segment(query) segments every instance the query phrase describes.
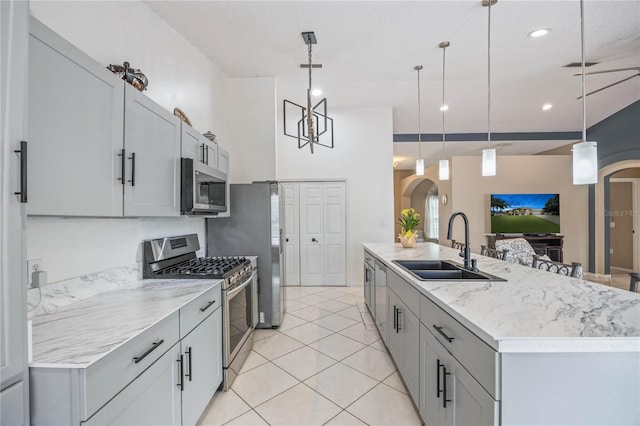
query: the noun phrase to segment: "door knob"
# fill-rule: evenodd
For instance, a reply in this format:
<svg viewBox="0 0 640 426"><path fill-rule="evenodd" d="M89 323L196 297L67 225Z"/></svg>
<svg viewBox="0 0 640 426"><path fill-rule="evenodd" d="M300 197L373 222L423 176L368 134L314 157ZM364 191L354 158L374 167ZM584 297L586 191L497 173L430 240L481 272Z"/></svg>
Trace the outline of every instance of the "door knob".
<svg viewBox="0 0 640 426"><path fill-rule="evenodd" d="M284 240L287 242L289 242L289 239L287 238Z"/></svg>
<svg viewBox="0 0 640 426"><path fill-rule="evenodd" d="M312 238L312 242L317 242L319 241L315 238Z"/></svg>

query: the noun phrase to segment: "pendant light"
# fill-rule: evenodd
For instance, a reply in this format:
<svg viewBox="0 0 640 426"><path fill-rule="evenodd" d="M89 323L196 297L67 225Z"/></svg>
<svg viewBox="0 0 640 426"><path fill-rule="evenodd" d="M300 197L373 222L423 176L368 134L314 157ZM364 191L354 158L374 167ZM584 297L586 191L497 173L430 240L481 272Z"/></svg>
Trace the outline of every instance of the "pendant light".
<svg viewBox="0 0 640 426"><path fill-rule="evenodd" d="M450 46L450 42L443 42L439 44L439 46L443 52L442 86L442 104L441 108L442 114L442 158L439 162L439 180L443 181L445 180L449 180L450 173L449 170L449 162L445 155L445 144L446 140L445 131L445 112L447 109L445 107L445 56L446 48Z"/></svg>
<svg viewBox="0 0 640 426"><path fill-rule="evenodd" d="M572 149L573 165L573 184L577 185L582 184L596 184L598 180L597 142L587 141L586 126L586 82L585 59L584 26L584 9L583 0L580 0L581 38L581 44L582 98L583 105L582 106L582 142L573 145Z"/></svg>
<svg viewBox="0 0 640 426"><path fill-rule="evenodd" d="M487 126L488 130L487 134L488 144L489 148L482 151L482 176L496 176L496 152L495 148L491 148L491 58L490 54L491 38L491 6L497 3L497 0L483 0L482 5L488 8L488 42L487 55L488 59L487 66L488 72L487 76L488 96L488 113Z"/></svg>
<svg viewBox="0 0 640 426"><path fill-rule="evenodd" d="M413 68L417 71L417 78L418 100L418 139L419 153L418 158L416 161L416 176L424 176L424 161L421 154L421 104L420 81L420 71L423 67L422 65L418 65Z"/></svg>

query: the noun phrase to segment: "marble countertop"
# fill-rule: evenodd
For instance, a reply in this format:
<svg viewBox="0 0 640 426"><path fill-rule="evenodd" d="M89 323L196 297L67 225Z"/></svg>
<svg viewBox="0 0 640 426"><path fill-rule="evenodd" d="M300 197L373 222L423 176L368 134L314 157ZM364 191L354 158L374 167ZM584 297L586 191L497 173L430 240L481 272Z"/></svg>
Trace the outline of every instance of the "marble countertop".
<svg viewBox="0 0 640 426"><path fill-rule="evenodd" d="M400 244L368 243L363 246L413 285L418 290L459 321L497 351L506 352L640 352L640 294L635 293L579 279L571 278L552 273L473 254L472 258L477 258L479 270L508 280L504 282L463 282L421 281L391 261L401 259L432 259L462 261L457 250L432 243L417 244L415 248L403 248Z"/></svg>
<svg viewBox="0 0 640 426"><path fill-rule="evenodd" d="M32 333L33 360L29 365L33 367L85 368L105 355L141 332L174 312L209 289L221 284L221 280L175 279L145 279L125 288L105 292L62 307L53 312L33 317Z"/></svg>

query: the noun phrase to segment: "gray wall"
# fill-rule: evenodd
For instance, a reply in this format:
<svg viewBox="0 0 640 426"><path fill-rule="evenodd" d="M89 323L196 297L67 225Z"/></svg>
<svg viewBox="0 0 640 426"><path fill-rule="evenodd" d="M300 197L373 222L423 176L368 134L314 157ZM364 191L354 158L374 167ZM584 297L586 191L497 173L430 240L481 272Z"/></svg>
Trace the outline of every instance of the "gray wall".
<svg viewBox="0 0 640 426"><path fill-rule="evenodd" d="M598 163L600 169L611 164L626 160L635 160L640 159L640 99L588 129L587 134L589 140L598 142ZM595 272L595 197L591 196L594 189L590 189L589 206L589 251L590 255L589 272ZM609 218L605 215L605 273L609 273L609 250L610 246L609 235ZM608 178L605 183L605 192L604 196L605 202L605 209L609 208L608 204L609 196Z"/></svg>

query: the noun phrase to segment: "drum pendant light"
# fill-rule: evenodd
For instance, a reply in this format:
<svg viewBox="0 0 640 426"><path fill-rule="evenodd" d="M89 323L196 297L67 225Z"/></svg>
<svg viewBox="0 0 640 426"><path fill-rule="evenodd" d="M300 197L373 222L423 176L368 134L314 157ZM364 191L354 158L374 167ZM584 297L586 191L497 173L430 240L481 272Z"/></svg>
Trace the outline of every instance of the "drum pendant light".
<svg viewBox="0 0 640 426"><path fill-rule="evenodd" d="M439 46L443 52L442 92L442 103L441 107L442 117L442 157L444 158L439 161L439 180L443 181L445 180L449 180L450 175L449 166L449 161L445 157L445 144L446 140L445 131L445 111L447 110L445 102L445 54L446 48L450 46L450 42L443 42L439 44Z"/></svg>
<svg viewBox="0 0 640 426"><path fill-rule="evenodd" d="M424 161L421 154L421 104L420 81L420 71L423 67L422 65L418 65L413 68L417 71L417 78L418 100L418 141L419 153L418 157L416 161L416 176L424 176Z"/></svg>
<svg viewBox="0 0 640 426"><path fill-rule="evenodd" d="M582 81L582 142L573 145L572 149L573 167L573 185L588 184L594 184L598 182L597 142L587 141L586 126L586 82L585 59L584 24L584 7L583 0L580 0L581 38L581 69L582 73L581 77Z"/></svg>
<svg viewBox="0 0 640 426"><path fill-rule="evenodd" d="M496 176L496 150L491 147L491 57L490 53L491 41L491 6L497 3L497 0L483 0L482 5L488 8L488 34L487 55L488 59L487 66L488 72L487 76L488 96L487 109L488 113L487 126L488 130L487 134L488 144L489 148L482 151L482 176Z"/></svg>

